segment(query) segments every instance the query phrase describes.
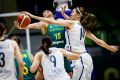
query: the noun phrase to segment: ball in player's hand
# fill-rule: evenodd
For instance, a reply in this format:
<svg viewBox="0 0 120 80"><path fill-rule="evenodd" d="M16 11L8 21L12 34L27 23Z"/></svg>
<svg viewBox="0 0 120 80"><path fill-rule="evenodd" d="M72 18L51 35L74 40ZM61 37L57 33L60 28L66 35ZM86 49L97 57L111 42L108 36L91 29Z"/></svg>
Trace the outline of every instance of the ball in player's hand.
<svg viewBox="0 0 120 80"><path fill-rule="evenodd" d="M27 15L23 14L19 14L21 15L18 15L16 20L19 24L19 26L17 26L17 28L22 29L26 28L31 22L31 18Z"/></svg>

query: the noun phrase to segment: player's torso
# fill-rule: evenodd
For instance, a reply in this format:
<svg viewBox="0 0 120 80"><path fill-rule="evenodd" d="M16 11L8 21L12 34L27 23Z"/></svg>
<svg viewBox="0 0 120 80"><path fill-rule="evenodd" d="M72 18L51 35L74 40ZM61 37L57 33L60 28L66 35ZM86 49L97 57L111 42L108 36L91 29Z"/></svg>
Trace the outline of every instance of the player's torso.
<svg viewBox="0 0 120 80"><path fill-rule="evenodd" d="M64 63L63 54L62 54L55 48L50 48L50 53L52 54L46 55L45 55L44 51L42 54L42 58L41 62L43 70L43 72L45 79L46 80L49 78L51 78L56 79L54 78L61 76L61 75L65 76L62 74L66 74L64 67Z"/></svg>
<svg viewBox="0 0 120 80"><path fill-rule="evenodd" d="M12 45L12 41L7 39L3 41L0 41L0 80L6 80L7 79L12 80L16 80L15 74L15 70L14 57L14 47Z"/></svg>
<svg viewBox="0 0 120 80"><path fill-rule="evenodd" d="M67 43L65 48L68 50L70 50L74 52L84 52L85 50L84 42L85 36L85 30L84 29L79 22L76 22L73 27L69 30L66 30L65 34L66 40Z"/></svg>
<svg viewBox="0 0 120 80"><path fill-rule="evenodd" d="M63 48L65 45L65 28L64 27L50 24L49 23L47 31L47 35L51 37L52 39L52 46L54 47Z"/></svg>

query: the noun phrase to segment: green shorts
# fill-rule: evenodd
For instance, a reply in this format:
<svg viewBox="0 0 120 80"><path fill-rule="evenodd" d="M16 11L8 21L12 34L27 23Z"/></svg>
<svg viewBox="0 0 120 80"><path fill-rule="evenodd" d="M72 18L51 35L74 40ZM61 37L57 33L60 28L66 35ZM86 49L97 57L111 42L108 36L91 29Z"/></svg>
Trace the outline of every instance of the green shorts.
<svg viewBox="0 0 120 80"><path fill-rule="evenodd" d="M35 80L35 77L31 77L33 78L25 79L23 80Z"/></svg>
<svg viewBox="0 0 120 80"><path fill-rule="evenodd" d="M65 56L64 58L64 66L67 73L72 72L73 72L73 68L71 66L71 61L69 61Z"/></svg>

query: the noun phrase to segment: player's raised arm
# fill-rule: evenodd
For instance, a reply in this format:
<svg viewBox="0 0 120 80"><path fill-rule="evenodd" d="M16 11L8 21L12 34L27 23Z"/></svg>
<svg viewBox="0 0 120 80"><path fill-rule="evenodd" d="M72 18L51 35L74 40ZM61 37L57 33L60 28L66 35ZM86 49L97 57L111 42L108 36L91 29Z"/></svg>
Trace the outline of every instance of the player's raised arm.
<svg viewBox="0 0 120 80"><path fill-rule="evenodd" d="M67 20L71 20L71 19L65 12L66 6L64 6L63 8L62 6L61 15Z"/></svg>
<svg viewBox="0 0 120 80"><path fill-rule="evenodd" d="M48 26L46 23L42 22L38 22L30 24L26 27L29 29L41 29Z"/></svg>
<svg viewBox="0 0 120 80"><path fill-rule="evenodd" d="M86 37L87 37L94 41L94 42L102 47L107 49L113 52L115 52L119 49L118 48L117 46L109 45L105 42L103 40L99 39L93 34L91 32L87 32Z"/></svg>
<svg viewBox="0 0 120 80"><path fill-rule="evenodd" d="M74 23L74 21L70 20L50 20L52 19L42 17L36 16L28 12L23 12L28 15L32 18L42 21L43 21L49 24L53 24L66 27L66 28L70 28Z"/></svg>

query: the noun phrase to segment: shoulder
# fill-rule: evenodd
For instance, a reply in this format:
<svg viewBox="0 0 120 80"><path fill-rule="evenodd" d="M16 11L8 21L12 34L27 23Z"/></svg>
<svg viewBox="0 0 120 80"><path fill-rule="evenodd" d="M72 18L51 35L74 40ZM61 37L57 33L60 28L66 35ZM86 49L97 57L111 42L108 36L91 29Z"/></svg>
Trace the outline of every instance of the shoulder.
<svg viewBox="0 0 120 80"><path fill-rule="evenodd" d="M13 40L9 40L12 44L13 46L17 46L18 45L17 42Z"/></svg>
<svg viewBox="0 0 120 80"><path fill-rule="evenodd" d="M42 56L43 53L45 53L41 50L36 53L37 56Z"/></svg>

